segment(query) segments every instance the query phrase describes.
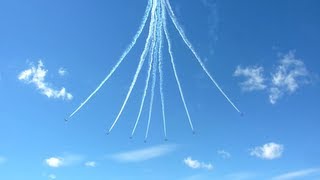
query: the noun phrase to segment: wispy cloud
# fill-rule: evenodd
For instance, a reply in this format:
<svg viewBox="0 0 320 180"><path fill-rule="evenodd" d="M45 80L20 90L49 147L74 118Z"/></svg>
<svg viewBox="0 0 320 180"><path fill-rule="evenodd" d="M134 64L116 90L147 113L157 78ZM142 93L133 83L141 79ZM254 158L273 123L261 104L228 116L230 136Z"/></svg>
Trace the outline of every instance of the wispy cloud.
<svg viewBox="0 0 320 180"><path fill-rule="evenodd" d="M272 86L271 84L269 99L272 104L275 104L280 97L287 93L291 94L295 92L302 85L308 82L307 78L309 75L309 73L305 66L305 65L302 60L296 58L294 52L292 51L287 54L284 55L280 61L275 72L271 74L272 78Z"/></svg>
<svg viewBox="0 0 320 180"><path fill-rule="evenodd" d="M1 156L0 157L0 165L6 163L7 159L5 157Z"/></svg>
<svg viewBox="0 0 320 180"><path fill-rule="evenodd" d="M260 179L256 177L258 176L257 173L251 172L235 172L237 173L232 173L225 176L225 179L236 180L247 180Z"/></svg>
<svg viewBox="0 0 320 180"><path fill-rule="evenodd" d="M309 168L311 169L306 169L295 171L289 172L272 178L272 180L283 180L298 179L298 178L300 179L304 177L306 177L317 174L320 174L320 168Z"/></svg>
<svg viewBox="0 0 320 180"><path fill-rule="evenodd" d="M38 65L36 66L32 64L30 68L23 71L18 75L18 79L28 84L32 84L35 85L40 92L41 93L45 95L49 98L54 98L58 99L71 100L73 97L71 93L67 92L65 88L63 87L59 90L53 89L48 82L46 82L45 78L47 74L48 70L46 69L45 68L43 63L40 59L40 61L38 61Z"/></svg>
<svg viewBox="0 0 320 180"><path fill-rule="evenodd" d="M281 157L284 150L284 146L280 144L277 144L273 142L272 142L265 144L261 146L256 147L252 149L251 148L250 155L252 156L256 156L256 157L268 160L272 160Z"/></svg>
<svg viewBox="0 0 320 180"><path fill-rule="evenodd" d="M175 145L157 145L159 146L155 146L147 148L130 151L119 153L112 155L111 158L121 162L139 162L163 156L175 150L178 147Z"/></svg>
<svg viewBox="0 0 320 180"><path fill-rule="evenodd" d="M218 155L220 155L222 158L227 159L231 158L231 154L228 152L224 150L219 150L217 151Z"/></svg>
<svg viewBox="0 0 320 180"><path fill-rule="evenodd" d="M49 174L48 177L50 180L53 180L57 178L58 177L54 174Z"/></svg>
<svg viewBox="0 0 320 180"><path fill-rule="evenodd" d="M239 76L243 76L247 79L245 81L240 83L240 85L243 91L250 91L259 90L263 90L267 87L265 84L265 79L263 73L264 70L263 67L259 67L257 66L242 68L241 66L237 66L237 67L234 73L234 76L238 77Z"/></svg>
<svg viewBox="0 0 320 180"><path fill-rule="evenodd" d="M67 154L63 156L56 156L45 159L45 162L49 167L56 168L62 167L75 165L79 164L84 161L84 157L80 155L72 154Z"/></svg>
<svg viewBox="0 0 320 180"><path fill-rule="evenodd" d="M65 76L67 74L67 70L65 68L61 67L60 67L58 71L58 74L61 76Z"/></svg>
<svg viewBox="0 0 320 180"><path fill-rule="evenodd" d="M310 74L302 60L295 57L295 51L290 51L286 54L280 56L279 62L276 66L275 70L270 73L270 77L266 77L263 73L264 68L260 66L248 67L243 68L238 65L234 73L234 76L243 76L247 79L239 84L244 91L265 90L269 95L269 102L274 105L279 99L285 95L289 95L295 92L304 85L309 83L311 78Z"/></svg>
<svg viewBox="0 0 320 180"><path fill-rule="evenodd" d="M190 157L188 157L183 160L184 164L193 169L204 169L211 170L213 169L213 165L211 163L207 163L201 162L197 160L193 160L192 157L188 156Z"/></svg>
<svg viewBox="0 0 320 180"><path fill-rule="evenodd" d="M85 166L88 167L96 167L96 162L94 161L89 161L85 163Z"/></svg>

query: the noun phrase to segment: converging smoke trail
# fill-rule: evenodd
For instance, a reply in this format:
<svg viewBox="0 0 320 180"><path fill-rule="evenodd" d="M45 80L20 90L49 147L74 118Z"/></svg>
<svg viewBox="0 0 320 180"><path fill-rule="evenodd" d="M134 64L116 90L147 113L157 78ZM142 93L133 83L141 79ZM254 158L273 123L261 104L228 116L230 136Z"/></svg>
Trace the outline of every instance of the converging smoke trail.
<svg viewBox="0 0 320 180"><path fill-rule="evenodd" d="M146 132L145 137L145 143L148 136L151 121L153 105L154 97L154 92L156 81L156 73L158 60L157 59L158 55L157 53L158 45L158 41L159 39L157 37L158 29L160 24L159 23L160 18L159 15L159 7L158 9L159 4L157 4L157 8L155 13L155 17L154 32L153 37L154 39L150 57L151 58L153 59L152 72L152 85L151 90L149 110L149 114L148 119Z"/></svg>
<svg viewBox="0 0 320 180"><path fill-rule="evenodd" d="M149 85L150 78L152 67L153 59L150 58L149 62L149 66L147 76L146 82L142 98L140 107L138 115L133 129L131 134L131 138L134 134L138 123L139 122L142 111L144 104L144 103L146 96Z"/></svg>
<svg viewBox="0 0 320 180"><path fill-rule="evenodd" d="M72 117L89 101L100 89L108 80L113 74L131 50L136 43L142 32L144 28L150 13L152 5L152 0L149 0L148 3L147 7L144 14L142 21L139 28L132 41L126 49L121 56L119 60L116 64L112 69L111 71L99 85L86 99L86 100L82 102L78 108L73 112L71 114L66 120L70 119Z"/></svg>
<svg viewBox="0 0 320 180"><path fill-rule="evenodd" d="M122 113L123 110L126 105L128 100L135 85L135 84L140 72L145 60L148 50L150 47L150 42L151 38L154 28L154 16L156 8L156 4L158 3L153 3L153 6L151 12L151 20L149 28L149 32L144 49L140 58L140 61L137 69L132 82L131 84L128 92L121 108L115 120L109 130L108 132L109 134L117 122Z"/></svg>
<svg viewBox="0 0 320 180"><path fill-rule="evenodd" d="M134 134L137 127L138 123L139 122L142 111L144 104L147 92L149 85L150 77L153 64L154 59L153 57L156 41L155 43L156 38L156 34L157 28L156 29L157 24L157 20L154 16L154 24L152 24L153 28L152 36L152 47L148 50L150 51L149 68L148 70L146 82L140 107L138 115L133 129L131 135L132 138ZM151 48L151 52L150 50Z"/></svg>
<svg viewBox="0 0 320 180"><path fill-rule="evenodd" d="M157 62L158 60L155 58L153 66L152 76L152 80L151 95L150 103L149 112L148 121L147 128L145 136L145 142L148 137L150 125L152 115L152 111L154 98L154 91L156 82L156 78Z"/></svg>
<svg viewBox="0 0 320 180"><path fill-rule="evenodd" d="M184 97L180 83L176 70L174 61L173 54L171 46L171 43L169 35L167 28L166 21L166 14L167 13L163 12L163 25L166 38L168 45L169 53L173 70L180 94L185 110L189 121L190 126L193 132L194 132L193 124L192 123L189 113Z"/></svg>
<svg viewBox="0 0 320 180"><path fill-rule="evenodd" d="M162 112L163 124L165 139L167 138L166 121L165 111L164 102L163 85L163 70L162 72L163 64L162 66L163 61L162 57L163 39L163 20L164 19L160 18L159 37L158 36L159 42L159 47L158 51L159 55L158 59L159 63L158 61L159 80L159 86L160 94L161 104ZM166 9L163 7L163 3L161 0L161 18L163 15L163 11Z"/></svg>
<svg viewBox="0 0 320 180"><path fill-rule="evenodd" d="M215 85L221 93L228 101L234 108L236 111L242 114L241 112L230 99L224 92L208 71L205 66L201 59L196 52L193 47L189 40L187 38L183 30L178 22L174 13L168 0L164 0L166 1L166 6L170 17L175 27L184 41L185 43L194 55L204 71L211 80Z"/></svg>

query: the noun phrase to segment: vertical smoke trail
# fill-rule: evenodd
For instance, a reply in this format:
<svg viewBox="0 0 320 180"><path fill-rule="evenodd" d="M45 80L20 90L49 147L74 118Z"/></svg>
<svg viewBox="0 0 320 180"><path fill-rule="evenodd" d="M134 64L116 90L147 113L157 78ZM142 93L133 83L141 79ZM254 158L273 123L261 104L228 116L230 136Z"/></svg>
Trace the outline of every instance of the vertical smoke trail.
<svg viewBox="0 0 320 180"><path fill-rule="evenodd" d="M175 27L178 31L185 43L194 55L204 71L211 80L215 85L221 93L228 101L234 108L237 112L241 113L241 112L234 104L224 92L208 71L205 66L201 59L196 52L193 47L189 40L187 38L183 30L179 24L172 9L170 4L168 0L166 0L166 6L169 13L169 15Z"/></svg>
<svg viewBox="0 0 320 180"><path fill-rule="evenodd" d="M150 125L152 115L152 111L154 98L154 92L156 81L157 64L158 62L157 57L158 59L158 53L160 52L157 52L158 46L159 43L157 42L159 41L158 36L159 27L160 23L159 22L161 17L159 15L159 6L160 5L158 2L155 17L155 27L154 36L153 36L155 40L153 43L152 50L150 58L154 59L153 60L152 71L152 78L151 93L150 98L149 113L147 127L145 137L145 142L148 136Z"/></svg>
<svg viewBox="0 0 320 180"><path fill-rule="evenodd" d="M176 70L174 61L173 54L171 46L171 43L167 28L166 21L166 14L164 10L163 17L163 25L166 38L168 45L169 53L173 70L180 94L185 110L189 121L190 126L193 132L194 132L193 124L192 123L189 113L184 97L180 83Z"/></svg>
<svg viewBox="0 0 320 180"><path fill-rule="evenodd" d="M160 92L161 104L162 112L163 124L165 139L167 138L166 122L165 109L164 102L163 85L163 70L162 72L163 64L162 66L163 61L162 57L163 39L163 23L164 19L160 18L159 37L158 36L159 42L159 47L158 51L159 55L158 59L159 59L158 65L159 77L159 88ZM161 17L163 17L163 13L165 10L163 3L163 1L161 1Z"/></svg>
<svg viewBox="0 0 320 180"><path fill-rule="evenodd" d="M148 136L150 125L152 115L152 111L154 98L154 92L156 81L156 75L157 65L158 61L156 57L155 57L153 65L152 75L152 79L151 96L150 103L149 112L148 121L147 128L145 136L145 142Z"/></svg>
<svg viewBox="0 0 320 180"><path fill-rule="evenodd" d="M117 122L122 113L123 110L126 105L127 102L135 85L135 84L140 72L145 60L147 53L147 52L150 47L150 43L151 37L153 33L154 28L154 23L155 19L154 18L157 4L155 0L152 5L151 16L151 20L149 28L149 32L144 49L140 58L139 64L138 66L132 82L131 84L128 92L121 108L117 116L109 130L108 132L109 134ZM154 40L153 38L152 41Z"/></svg>
<svg viewBox="0 0 320 180"><path fill-rule="evenodd" d="M137 40L140 36L145 26L147 20L150 13L152 4L152 0L149 0L148 3L147 7L144 14L142 21L138 30L129 46L126 49L121 56L119 60L116 64L112 69L111 71L99 85L80 105L75 111L71 113L71 115L65 120L67 120L74 116L99 90L113 74L131 50L136 43Z"/></svg>
<svg viewBox="0 0 320 180"><path fill-rule="evenodd" d="M141 102L139 111L134 127L131 134L131 138L134 135L136 128L140 119L140 118L144 104L147 92L149 85L151 72L153 64L154 58L154 56L153 56L155 48L156 42L155 43L156 38L156 34L157 28L155 28L157 25L157 20L156 17L153 25L152 40L152 46L149 50L149 52L151 48L149 64L149 68L148 70L146 82L144 90L143 95Z"/></svg>

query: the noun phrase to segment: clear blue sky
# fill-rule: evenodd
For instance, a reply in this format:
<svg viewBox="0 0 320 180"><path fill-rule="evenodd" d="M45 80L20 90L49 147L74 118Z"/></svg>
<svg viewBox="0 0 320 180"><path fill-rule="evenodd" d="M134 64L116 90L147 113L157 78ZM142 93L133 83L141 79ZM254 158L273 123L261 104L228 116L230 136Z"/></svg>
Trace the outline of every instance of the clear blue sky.
<svg viewBox="0 0 320 180"><path fill-rule="evenodd" d="M195 49L204 61L207 68L228 95L245 114L242 118L213 85L180 37L169 18L167 22L173 45L173 51L179 76L196 134L192 134L173 74L166 44L164 48L164 89L168 136L169 142L164 141L159 90L156 85L155 101L148 142L143 143L147 122L149 95L134 138L129 139L139 108L147 71L145 65L124 111L110 135L106 135L122 104L138 63L148 32L146 27L136 45L121 66L103 88L66 124L63 120L90 94L109 72L137 31L147 4L147 0L134 1L124 0L111 1L93 0L89 1L1 0L0 5L0 179L14 180L29 179L35 180L52 179L64 180L147 179L320 179L319 113L320 89L319 83L320 55L320 2L316 0L302 1L294 0L250 1L212 0L190 1L180 0L170 1L178 20ZM34 73L45 73L35 78Z"/></svg>

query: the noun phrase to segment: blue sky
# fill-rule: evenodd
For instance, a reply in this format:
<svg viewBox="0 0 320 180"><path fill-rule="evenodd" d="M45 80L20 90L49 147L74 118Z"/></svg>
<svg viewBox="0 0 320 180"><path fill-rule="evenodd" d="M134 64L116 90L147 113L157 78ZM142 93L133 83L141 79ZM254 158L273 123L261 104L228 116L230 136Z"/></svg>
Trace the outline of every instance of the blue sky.
<svg viewBox="0 0 320 180"><path fill-rule="evenodd" d="M182 39L169 18L167 22L172 44L172 49L185 98L196 133L192 134L171 66L167 43L163 49L164 90L168 140L164 141L159 85L156 86L149 136L145 144L144 138L147 125L149 93L133 140L129 139L139 109L147 72L146 64L142 70L126 107L111 133L106 135L120 109L133 77L148 34L149 19L142 34L125 60L110 79L90 101L66 123L64 121L90 94L110 71L132 39L138 29L148 1L93 1L1 0L0 8L0 179L18 180L23 179L41 180L46 179L68 180L76 178L80 180L125 179L179 179L183 180L206 179L320 179L320 174L319 115L320 88L319 84L320 30L320 3L315 0L304 2L296 0L268 1L234 1L228 0L170 1L173 10L186 35L210 72L228 96L245 115L241 117L212 83Z"/></svg>

